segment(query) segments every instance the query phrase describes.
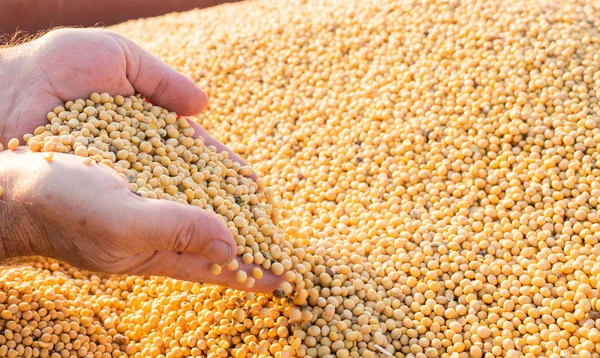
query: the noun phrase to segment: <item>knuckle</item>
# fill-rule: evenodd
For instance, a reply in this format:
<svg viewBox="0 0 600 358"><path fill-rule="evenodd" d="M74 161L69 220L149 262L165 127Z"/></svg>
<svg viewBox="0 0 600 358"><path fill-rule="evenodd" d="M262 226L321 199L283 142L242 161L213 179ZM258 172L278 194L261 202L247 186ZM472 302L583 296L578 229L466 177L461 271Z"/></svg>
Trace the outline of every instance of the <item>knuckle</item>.
<svg viewBox="0 0 600 358"><path fill-rule="evenodd" d="M124 267L120 268L119 273L124 274L147 275L152 275L161 274L160 269L157 268L160 254L158 251L152 251L140 253L131 258L132 262Z"/></svg>
<svg viewBox="0 0 600 358"><path fill-rule="evenodd" d="M197 225L194 225L192 221L186 220L181 220L175 232L176 232L176 238L173 249L179 251L188 251L192 245L195 237L198 235Z"/></svg>
<svg viewBox="0 0 600 358"><path fill-rule="evenodd" d="M149 251L147 252L142 252L131 256L121 257L105 258L104 262L99 263L94 269L99 270L104 273L121 275L125 274L130 275L154 275L157 271L156 267L159 260L157 260L159 252L155 251Z"/></svg>
<svg viewBox="0 0 600 358"><path fill-rule="evenodd" d="M162 76L162 77L158 82L155 88L150 97L151 98L153 99L160 98L164 97L167 92L168 94L169 86L170 86L168 73Z"/></svg>

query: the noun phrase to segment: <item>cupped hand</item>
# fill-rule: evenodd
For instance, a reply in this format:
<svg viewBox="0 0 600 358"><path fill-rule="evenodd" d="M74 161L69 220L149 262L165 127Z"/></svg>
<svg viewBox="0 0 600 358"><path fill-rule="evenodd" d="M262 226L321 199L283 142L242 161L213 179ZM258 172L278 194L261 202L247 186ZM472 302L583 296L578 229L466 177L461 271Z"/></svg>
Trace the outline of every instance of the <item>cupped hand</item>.
<svg viewBox="0 0 600 358"><path fill-rule="evenodd" d="M52 31L36 40L16 47L0 50L0 81L8 86L2 90L5 97L0 103L0 142L6 144L12 138L21 138L39 126L47 124L46 113L68 101L87 97L94 92L125 96L140 93L153 103L183 116L198 115L208 104L208 95L188 78L120 34L104 29L60 29ZM245 165L245 161L199 126L196 132L204 138L206 145L213 145L220 151L227 151L232 159ZM257 175L253 173L252 178L257 180Z"/></svg>
<svg viewBox="0 0 600 358"><path fill-rule="evenodd" d="M55 152L51 161L44 160L47 153L34 153L22 147L15 151L0 152L0 179L5 192L0 203L0 214L13 216L12 232L0 232L8 241L4 242L5 256L10 257L33 255L49 256L86 270L116 274L131 274L149 276L164 276L195 282L211 283L246 290L245 286L236 282L234 272L224 268L219 276L212 275L210 267L213 262L222 265L235 258L236 246L224 221L214 214L193 206L170 201L142 198L132 192L129 186L113 169L101 164L84 165L84 158ZM282 282L282 278L266 270L265 274L250 291L271 292ZM250 273L254 266L242 264L238 258L240 268Z"/></svg>
<svg viewBox="0 0 600 358"><path fill-rule="evenodd" d="M213 283L244 289L235 281L233 273L226 270L219 276L210 275L209 267L212 262L223 263L234 257L227 247L236 252L233 238L220 218L201 209L172 202L140 198L130 191L127 183L109 168L98 164L87 167L75 156L56 154L51 164L45 161L42 154L20 149L16 152L0 152L0 184L6 191L0 202L4 218L27 225L0 227L0 235L6 256L41 255L60 259L81 268L99 272L165 276L199 282ZM62 29L53 31L38 39L20 46L0 50L0 81L5 86L0 104L0 142L6 145L9 139L18 138L47 123L47 112L69 100L88 97L92 92L107 92L112 95L140 93L155 104L185 116L197 115L207 106L208 96L190 80L121 35L103 29ZM243 160L206 132L201 126L194 123L196 134L202 136L206 145L213 145L222 151L228 151L232 159L246 165ZM258 281L252 291L269 292L283 282L281 277L267 274L263 280ZM250 271L249 265L239 265Z"/></svg>

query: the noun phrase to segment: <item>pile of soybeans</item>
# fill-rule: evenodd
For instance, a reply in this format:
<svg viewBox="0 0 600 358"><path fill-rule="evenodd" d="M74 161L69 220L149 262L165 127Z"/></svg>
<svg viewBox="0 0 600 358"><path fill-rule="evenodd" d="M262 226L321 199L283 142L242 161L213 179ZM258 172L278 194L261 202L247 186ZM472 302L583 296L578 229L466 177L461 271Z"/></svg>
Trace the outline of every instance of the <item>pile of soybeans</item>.
<svg viewBox="0 0 600 358"><path fill-rule="evenodd" d="M257 206L248 218L261 218L260 232L272 240L261 268L285 272L287 285L282 295L258 294L164 278L96 276L46 258L2 268L0 275L0 356L17 357L290 357L600 357L600 218L597 210L600 200L600 3L581 0L424 0L259 0L126 23L115 28L194 80L211 95L209 109L196 119L211 133L243 157L264 180L265 193L244 178L248 171L195 140L186 147L186 125L137 97L127 98L166 126L156 133L174 151L153 154L163 168L154 185L130 174L145 170L141 158L119 153L107 128L99 128L91 158L113 166L143 195L207 207L232 223L233 219L213 208L215 196L185 195L195 182L206 193L211 181L249 189L231 196L227 189L218 204ZM221 167L221 178L169 170L160 157L176 160L186 155L177 151L179 145L216 159L211 168ZM88 118L58 113L48 118L81 133ZM69 107L118 107L124 97L100 98L99 102L69 103ZM26 138L44 149L42 136L56 136L76 154L73 144L49 124L51 134ZM238 245L238 253L258 253L249 238L259 234L253 230ZM142 146L127 139L122 148ZM276 261L271 250L288 256ZM179 132L169 136L166 124Z"/></svg>

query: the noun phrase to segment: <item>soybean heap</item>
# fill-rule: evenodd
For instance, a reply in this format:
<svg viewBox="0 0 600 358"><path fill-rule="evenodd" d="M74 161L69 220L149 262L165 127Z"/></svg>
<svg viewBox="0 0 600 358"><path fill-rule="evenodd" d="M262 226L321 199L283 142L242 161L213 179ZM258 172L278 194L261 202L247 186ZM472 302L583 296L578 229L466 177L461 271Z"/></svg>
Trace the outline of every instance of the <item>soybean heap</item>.
<svg viewBox="0 0 600 358"><path fill-rule="evenodd" d="M354 357L531 357L600 357L599 239L600 65L600 4L584 1L513 0L495 1L294 0L275 2L258 0L125 23L113 27L193 79L212 97L208 110L197 119L210 132L251 163L282 208L278 226L289 249L294 272L301 276L289 297L276 297L162 278L95 276L45 258L2 270L0 278L1 319L0 355L16 356L83 357Z"/></svg>

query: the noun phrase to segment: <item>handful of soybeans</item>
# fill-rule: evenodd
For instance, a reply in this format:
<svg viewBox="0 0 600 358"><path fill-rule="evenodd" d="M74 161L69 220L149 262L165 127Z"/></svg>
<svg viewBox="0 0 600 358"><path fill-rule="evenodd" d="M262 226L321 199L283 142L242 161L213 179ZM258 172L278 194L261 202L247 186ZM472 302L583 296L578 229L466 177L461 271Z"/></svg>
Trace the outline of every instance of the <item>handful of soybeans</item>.
<svg viewBox="0 0 600 358"><path fill-rule="evenodd" d="M297 260L292 260L293 248L275 222L278 218L279 212L274 202L272 189L263 187L262 181L255 182L251 179L252 169L229 158L227 152L218 152L214 146L206 146L202 137L195 136L194 129L186 119L178 116L174 113L145 101L141 95L125 97L118 95L113 97L105 93L92 93L89 99L70 101L48 113L49 124L36 128L33 134L25 135L24 139L31 151L68 153L83 157L83 164L90 165L93 161L111 167L130 184L132 190L142 197L174 201L189 205L193 205L215 213L224 220L236 241L242 263L258 265L250 274L238 268L238 261L234 260L226 265L226 269L237 271L236 280L250 289L263 275L263 270L271 270L277 275L283 275L286 281L276 295L291 294L293 282L301 279L292 270ZM210 270L217 276L223 268L214 263ZM18 139L9 141L9 148L13 149L18 146Z"/></svg>

